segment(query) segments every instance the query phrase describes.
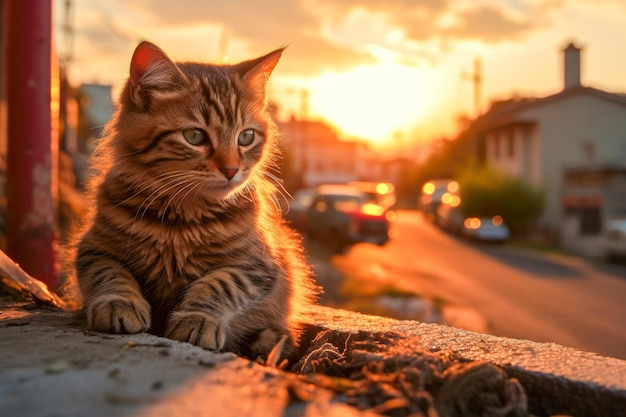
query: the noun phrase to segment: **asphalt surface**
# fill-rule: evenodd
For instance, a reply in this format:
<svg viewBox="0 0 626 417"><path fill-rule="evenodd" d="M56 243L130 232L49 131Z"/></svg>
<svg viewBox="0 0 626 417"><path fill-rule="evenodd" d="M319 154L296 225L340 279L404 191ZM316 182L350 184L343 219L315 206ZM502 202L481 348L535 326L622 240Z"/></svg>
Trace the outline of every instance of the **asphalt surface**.
<svg viewBox="0 0 626 417"><path fill-rule="evenodd" d="M474 243L446 234L425 220L418 212L400 211L394 229L398 235L383 247L364 244L354 246L346 255L336 256L332 262L342 265L342 269L358 269L366 279L386 282L427 298L438 300L448 306L457 306L478 312L487 322L486 333L541 342L551 342L611 357L626 359L626 267L611 266L570 256L545 254L496 245Z"/></svg>

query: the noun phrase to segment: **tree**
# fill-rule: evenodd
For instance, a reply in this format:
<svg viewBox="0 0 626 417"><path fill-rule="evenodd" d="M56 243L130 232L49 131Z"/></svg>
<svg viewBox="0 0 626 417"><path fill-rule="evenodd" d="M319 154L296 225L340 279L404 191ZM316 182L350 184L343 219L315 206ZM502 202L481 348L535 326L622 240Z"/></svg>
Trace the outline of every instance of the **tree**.
<svg viewBox="0 0 626 417"><path fill-rule="evenodd" d="M497 215L501 215L511 230L512 234L518 235L526 233L542 212L544 207L544 194L518 178L511 177L488 166L483 166L478 169L466 169L458 177L460 188L461 206L463 213L466 217L491 217Z"/></svg>

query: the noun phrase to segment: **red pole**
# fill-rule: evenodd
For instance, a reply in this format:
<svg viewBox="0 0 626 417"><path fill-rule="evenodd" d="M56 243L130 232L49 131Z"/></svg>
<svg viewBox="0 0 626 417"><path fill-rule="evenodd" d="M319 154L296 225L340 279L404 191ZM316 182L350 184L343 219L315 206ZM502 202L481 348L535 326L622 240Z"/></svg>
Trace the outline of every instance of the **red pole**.
<svg viewBox="0 0 626 417"><path fill-rule="evenodd" d="M8 116L7 201L6 231L8 254L28 273L54 288L57 278L56 246L57 242L56 223L56 193L52 191L56 187L57 145L51 113L55 108L51 93L52 84L51 67L52 8L50 0L5 0L6 69Z"/></svg>

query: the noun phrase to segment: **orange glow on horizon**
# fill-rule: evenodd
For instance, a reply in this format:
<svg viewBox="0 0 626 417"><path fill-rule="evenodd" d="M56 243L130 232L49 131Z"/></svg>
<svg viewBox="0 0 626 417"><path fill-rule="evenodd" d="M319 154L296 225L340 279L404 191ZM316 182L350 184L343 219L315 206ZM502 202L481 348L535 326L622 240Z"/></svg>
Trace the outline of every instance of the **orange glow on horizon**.
<svg viewBox="0 0 626 417"><path fill-rule="evenodd" d="M344 73L325 73L315 79L310 87L312 111L316 111L346 135L366 139L376 143L402 141L398 133L425 120L433 100L434 87L430 81L433 75L428 68L415 68L394 64L382 63L376 66L360 67Z"/></svg>

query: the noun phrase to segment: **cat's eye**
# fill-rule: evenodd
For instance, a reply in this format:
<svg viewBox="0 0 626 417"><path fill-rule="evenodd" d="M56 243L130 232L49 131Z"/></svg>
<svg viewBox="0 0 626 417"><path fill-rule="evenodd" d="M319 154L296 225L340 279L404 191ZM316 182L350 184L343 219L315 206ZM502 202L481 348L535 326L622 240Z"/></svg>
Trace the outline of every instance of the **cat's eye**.
<svg viewBox="0 0 626 417"><path fill-rule="evenodd" d="M255 137L255 131L252 129L246 129L239 133L238 142L239 146L249 146L254 141Z"/></svg>
<svg viewBox="0 0 626 417"><path fill-rule="evenodd" d="M187 129L183 131L183 135L186 141L192 145L200 145L205 141L206 137L206 133L202 130L197 128Z"/></svg>

